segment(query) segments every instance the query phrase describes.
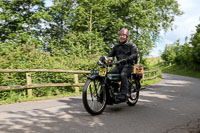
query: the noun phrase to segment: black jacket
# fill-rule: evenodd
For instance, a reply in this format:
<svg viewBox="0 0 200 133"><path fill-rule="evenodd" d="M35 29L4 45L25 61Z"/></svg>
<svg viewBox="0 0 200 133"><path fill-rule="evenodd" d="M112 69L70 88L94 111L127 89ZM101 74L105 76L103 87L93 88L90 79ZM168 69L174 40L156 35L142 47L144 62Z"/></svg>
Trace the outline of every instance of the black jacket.
<svg viewBox="0 0 200 133"><path fill-rule="evenodd" d="M119 61L123 59L127 59L126 60L128 64L133 64L137 62L137 46L135 44L125 41L127 42L117 44L114 46L111 52L108 56L109 57L115 57L115 55L118 61Z"/></svg>

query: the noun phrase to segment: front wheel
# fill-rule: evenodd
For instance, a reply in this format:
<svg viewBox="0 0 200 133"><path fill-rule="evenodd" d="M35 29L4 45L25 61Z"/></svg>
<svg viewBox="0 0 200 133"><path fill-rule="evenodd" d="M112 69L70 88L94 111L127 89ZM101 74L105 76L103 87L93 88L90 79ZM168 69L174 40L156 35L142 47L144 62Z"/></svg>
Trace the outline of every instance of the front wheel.
<svg viewBox="0 0 200 133"><path fill-rule="evenodd" d="M91 80L89 78L85 84L83 90L82 96L83 104L88 113L92 114L93 115L97 115L102 113L106 106L106 91L102 86L102 80L97 79Z"/></svg>
<svg viewBox="0 0 200 133"><path fill-rule="evenodd" d="M139 98L140 83L141 82L137 80L136 79L134 83L130 85L129 90L130 97L128 99L127 104L130 106L135 106Z"/></svg>

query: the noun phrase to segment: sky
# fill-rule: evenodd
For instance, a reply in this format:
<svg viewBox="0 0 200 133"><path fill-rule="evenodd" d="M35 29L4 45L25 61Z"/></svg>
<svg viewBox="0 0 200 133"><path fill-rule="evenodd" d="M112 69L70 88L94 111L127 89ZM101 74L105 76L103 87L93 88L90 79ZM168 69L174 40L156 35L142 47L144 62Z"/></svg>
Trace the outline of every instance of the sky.
<svg viewBox="0 0 200 133"><path fill-rule="evenodd" d="M53 0L45 0L45 5L47 6L51 6L53 4L52 1Z"/></svg>
<svg viewBox="0 0 200 133"><path fill-rule="evenodd" d="M180 43L182 44L185 42L185 38L186 36L190 39L192 33L193 35L196 31L196 27L199 23L200 25L200 9L199 4L200 6L200 0L177 0L180 6L181 11L185 12L184 13L183 15L176 17L175 16L174 27L175 27L173 31L170 30L166 33L162 32L161 35L162 33L161 41L158 42L157 47L153 49L150 55L150 57L157 57L161 55L160 51L163 52L166 44L171 44L177 40L180 39Z"/></svg>
<svg viewBox="0 0 200 133"><path fill-rule="evenodd" d="M175 19L173 27L174 27L173 31L169 30L166 33L162 32L161 33L161 38L157 45L151 52L149 56L152 57L156 57L160 56L161 52L163 52L166 44L171 44L177 40L178 40L179 38L182 45L185 41L185 39L186 35L189 39L191 36L191 34L194 34L196 30L196 27L199 23L200 25L200 9L199 4L200 6L200 0L177 0L180 6L181 11L185 12L184 13L184 14L180 16L176 16ZM51 6L52 4L51 0L46 0L46 6Z"/></svg>

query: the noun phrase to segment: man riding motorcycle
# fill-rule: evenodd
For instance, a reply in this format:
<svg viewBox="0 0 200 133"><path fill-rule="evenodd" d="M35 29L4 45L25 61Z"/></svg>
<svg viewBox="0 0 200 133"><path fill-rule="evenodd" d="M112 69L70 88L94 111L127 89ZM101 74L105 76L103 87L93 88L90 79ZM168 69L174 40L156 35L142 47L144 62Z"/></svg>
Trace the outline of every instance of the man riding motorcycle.
<svg viewBox="0 0 200 133"><path fill-rule="evenodd" d="M110 70L110 73L120 73L121 77L121 87L119 95L116 97L121 101L125 101L128 95L128 77L133 71L133 64L136 62L137 58L137 49L136 45L130 42L128 42L128 38L129 34L128 30L126 28L122 28L120 32L119 39L119 43L114 46L112 50L108 56L109 57L116 57L117 59L117 66Z"/></svg>

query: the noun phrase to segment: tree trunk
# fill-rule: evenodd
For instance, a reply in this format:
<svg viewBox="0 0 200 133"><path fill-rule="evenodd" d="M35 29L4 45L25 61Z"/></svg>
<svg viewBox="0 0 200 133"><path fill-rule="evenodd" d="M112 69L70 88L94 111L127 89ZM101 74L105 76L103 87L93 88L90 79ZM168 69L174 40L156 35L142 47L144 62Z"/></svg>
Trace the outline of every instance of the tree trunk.
<svg viewBox="0 0 200 133"><path fill-rule="evenodd" d="M89 31L91 35L92 32L92 7L90 10L90 24ZM89 44L89 50L91 50L92 42L91 43L91 39L90 37Z"/></svg>

